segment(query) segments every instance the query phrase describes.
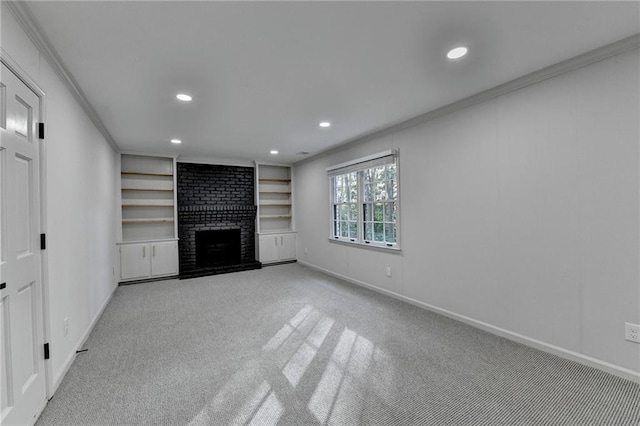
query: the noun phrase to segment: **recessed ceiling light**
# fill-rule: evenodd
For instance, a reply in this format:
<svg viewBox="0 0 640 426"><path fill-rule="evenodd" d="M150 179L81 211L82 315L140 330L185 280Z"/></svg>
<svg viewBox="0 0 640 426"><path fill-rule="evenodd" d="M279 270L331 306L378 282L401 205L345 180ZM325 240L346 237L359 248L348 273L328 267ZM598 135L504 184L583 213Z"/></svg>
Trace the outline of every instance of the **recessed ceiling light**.
<svg viewBox="0 0 640 426"><path fill-rule="evenodd" d="M192 100L192 96L189 95L184 93L180 93L176 95L176 97L177 99L184 102L188 102Z"/></svg>
<svg viewBox="0 0 640 426"><path fill-rule="evenodd" d="M171 143L176 144L180 144L182 141L178 139L171 139Z"/></svg>
<svg viewBox="0 0 640 426"><path fill-rule="evenodd" d="M467 54L469 50L467 46L459 46L450 50L447 54L447 58L452 59L457 59L461 58Z"/></svg>
<svg viewBox="0 0 640 426"><path fill-rule="evenodd" d="M326 128L331 126L331 123L326 121L322 121L324 122L320 122L319 125L321 127Z"/></svg>
<svg viewBox="0 0 640 426"><path fill-rule="evenodd" d="M279 151L277 150L272 150L271 149L270 154L275 155L279 153Z"/></svg>

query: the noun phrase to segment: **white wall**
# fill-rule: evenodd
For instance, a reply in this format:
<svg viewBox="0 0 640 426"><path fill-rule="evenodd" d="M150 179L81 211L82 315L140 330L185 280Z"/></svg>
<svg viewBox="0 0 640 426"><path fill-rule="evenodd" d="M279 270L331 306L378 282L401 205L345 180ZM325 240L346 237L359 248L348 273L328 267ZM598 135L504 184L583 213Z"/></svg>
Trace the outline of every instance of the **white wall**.
<svg viewBox="0 0 640 426"><path fill-rule="evenodd" d="M298 259L309 264L422 302L574 353L612 364L612 368L640 373L640 345L624 341L624 321L640 323L639 220L639 56L637 50L574 71L374 141L359 144L296 165L296 213L299 236ZM397 254L343 245L329 241L329 193L325 167L391 148L399 148L401 189L401 253ZM393 278L385 277L385 266L393 266Z"/></svg>
<svg viewBox="0 0 640 426"><path fill-rule="evenodd" d="M9 11L3 7L1 19L1 46L46 93L46 156L43 160L46 167L46 228L47 234L46 267L48 271L49 315L51 355L50 387L55 389L75 356L75 351L82 342L117 284L114 274L116 223L115 184L116 180L115 167L116 153L98 131L45 59L31 42ZM69 334L63 335L63 318L69 318Z"/></svg>

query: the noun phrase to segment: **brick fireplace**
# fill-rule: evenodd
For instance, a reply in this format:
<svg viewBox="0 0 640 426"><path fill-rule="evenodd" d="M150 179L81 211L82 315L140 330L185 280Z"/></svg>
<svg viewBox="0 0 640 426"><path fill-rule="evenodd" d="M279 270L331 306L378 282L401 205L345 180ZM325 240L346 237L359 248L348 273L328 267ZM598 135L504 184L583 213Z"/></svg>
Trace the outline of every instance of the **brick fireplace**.
<svg viewBox="0 0 640 426"><path fill-rule="evenodd" d="M255 222L256 208L254 202L254 170L250 167L178 163L177 170L178 223L180 279L260 268L261 264L255 260Z"/></svg>

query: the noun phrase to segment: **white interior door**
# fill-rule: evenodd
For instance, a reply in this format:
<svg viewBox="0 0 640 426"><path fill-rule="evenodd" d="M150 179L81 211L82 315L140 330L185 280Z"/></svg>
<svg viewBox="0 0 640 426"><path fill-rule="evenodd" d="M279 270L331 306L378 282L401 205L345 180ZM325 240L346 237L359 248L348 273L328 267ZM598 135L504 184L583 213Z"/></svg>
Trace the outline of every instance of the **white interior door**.
<svg viewBox="0 0 640 426"><path fill-rule="evenodd" d="M39 98L2 63L0 79L0 282L4 288L0 289L0 424L5 425L22 425L34 423L37 416L46 403L46 395L43 346L42 293L40 274L39 219L39 175L37 127L40 111Z"/></svg>

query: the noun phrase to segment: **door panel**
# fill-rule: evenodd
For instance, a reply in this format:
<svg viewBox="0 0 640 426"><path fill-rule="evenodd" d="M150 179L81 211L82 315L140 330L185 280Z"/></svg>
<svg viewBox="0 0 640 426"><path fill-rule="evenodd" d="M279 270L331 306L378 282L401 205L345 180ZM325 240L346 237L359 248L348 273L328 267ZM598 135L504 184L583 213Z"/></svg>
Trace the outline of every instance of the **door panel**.
<svg viewBox="0 0 640 426"><path fill-rule="evenodd" d="M280 260L291 260L296 258L296 234L284 234L280 236L281 240L280 251Z"/></svg>
<svg viewBox="0 0 640 426"><path fill-rule="evenodd" d="M2 371L0 405L0 421L3 425L32 424L46 402L46 395L43 348L42 287L40 275L41 259L38 247L39 231L39 144L35 143L36 127L39 119L40 99L2 63L0 78L0 194L2 198L0 205L0 245L1 249L0 282L6 283L6 288L0 289L1 311L0 363Z"/></svg>
<svg viewBox="0 0 640 426"><path fill-rule="evenodd" d="M166 242L152 243L151 246L152 253L151 254L151 275L154 276L176 274L178 274L178 261L177 242L170 241L172 242Z"/></svg>
<svg viewBox="0 0 640 426"><path fill-rule="evenodd" d="M0 83L0 128L2 129L6 129L7 104L6 99L6 86L2 83Z"/></svg>
<svg viewBox="0 0 640 426"><path fill-rule="evenodd" d="M23 100L20 96L16 95L15 98L13 123L15 134L29 142L32 142L33 136L33 129L31 125L33 121L33 108L29 105L28 101Z"/></svg>
<svg viewBox="0 0 640 426"><path fill-rule="evenodd" d="M128 244L120 246L121 262L121 279L125 280L130 279L145 278L150 275L150 261L149 244L143 243L141 244Z"/></svg>
<svg viewBox="0 0 640 426"><path fill-rule="evenodd" d="M6 189L6 155L6 149L0 147L0 200L4 201L0 204L0 265L6 261L7 233L6 218L6 210L7 206L4 200L7 200Z"/></svg>
<svg viewBox="0 0 640 426"><path fill-rule="evenodd" d="M20 258L32 252L33 231L31 226L33 219L32 203L33 193L31 182L32 169L30 160L16 154L14 168L14 183L16 191L15 196L15 219L19 222L11 225L15 227L15 245L16 255Z"/></svg>
<svg viewBox="0 0 640 426"><path fill-rule="evenodd" d="M10 347L9 334L9 314L8 297L3 297L0 301L0 418L5 418L5 413L13 404L13 396L12 375Z"/></svg>
<svg viewBox="0 0 640 426"><path fill-rule="evenodd" d="M21 394L27 390L29 383L33 380L33 376L37 374L37 359L36 346L37 342L33 340L37 334L36 326L37 322L36 304L37 299L34 293L34 283L30 283L18 291L15 299L15 303L13 307L14 315L12 323L20 326L20 332L12 336L12 346L20 349L20 353L13 359L14 381Z"/></svg>
<svg viewBox="0 0 640 426"><path fill-rule="evenodd" d="M259 255L260 261L265 263L270 262L274 262L279 260L278 249L278 240L279 236L271 234L272 235L259 235Z"/></svg>

